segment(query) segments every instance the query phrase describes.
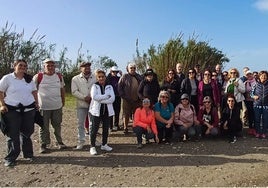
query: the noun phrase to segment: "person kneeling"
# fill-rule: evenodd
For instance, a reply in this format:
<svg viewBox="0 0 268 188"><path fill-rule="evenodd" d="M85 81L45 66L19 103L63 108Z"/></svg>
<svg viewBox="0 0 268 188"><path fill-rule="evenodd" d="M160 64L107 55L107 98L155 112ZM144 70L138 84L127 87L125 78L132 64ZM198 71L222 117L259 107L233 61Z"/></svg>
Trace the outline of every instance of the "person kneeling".
<svg viewBox="0 0 268 188"><path fill-rule="evenodd" d="M149 142L149 139L153 139L153 137L158 144L159 140L157 135L158 135L157 127L156 125L154 112L151 108L150 100L148 98L144 98L142 102L142 106L139 108L137 108L134 114L134 117L133 130L136 135L137 139L137 144L138 142L137 148L142 148L142 136L144 133L146 140L146 142Z"/></svg>

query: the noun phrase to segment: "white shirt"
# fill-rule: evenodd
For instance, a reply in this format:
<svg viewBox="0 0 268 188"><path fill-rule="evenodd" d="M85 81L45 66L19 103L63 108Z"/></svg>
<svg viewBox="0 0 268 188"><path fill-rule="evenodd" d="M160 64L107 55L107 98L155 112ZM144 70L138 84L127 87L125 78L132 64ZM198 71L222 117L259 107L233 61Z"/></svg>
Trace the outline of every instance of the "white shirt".
<svg viewBox="0 0 268 188"><path fill-rule="evenodd" d="M36 86L32 80L30 83L27 83L24 78L20 80L21 79L17 79L14 73L11 73L4 76L3 77L0 81L0 91L5 93L6 95L4 99L4 102L9 105L14 106L18 106L19 102L20 103L24 106L27 106L31 104L35 101L33 96L32 92L37 90L36 87Z"/></svg>
<svg viewBox="0 0 268 188"><path fill-rule="evenodd" d="M62 82L59 77L56 73L52 75L43 74L43 77L40 83L39 84L37 83L38 75L38 74L35 75L33 79L34 79L35 83L38 84L38 97L39 105L41 110L54 110L59 109L63 106L62 102L61 93L61 88L63 88L65 84L63 79L62 77Z"/></svg>

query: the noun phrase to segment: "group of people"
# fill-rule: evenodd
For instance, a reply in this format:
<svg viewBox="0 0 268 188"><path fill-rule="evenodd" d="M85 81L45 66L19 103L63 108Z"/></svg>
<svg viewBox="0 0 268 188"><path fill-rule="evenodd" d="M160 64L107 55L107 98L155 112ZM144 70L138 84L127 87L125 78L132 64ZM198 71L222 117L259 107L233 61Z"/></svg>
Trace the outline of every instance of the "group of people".
<svg viewBox="0 0 268 188"><path fill-rule="evenodd" d="M129 134L129 121L133 118L133 132L137 135L137 148L143 148L143 138L148 144L152 138L156 143L169 143L173 141L199 140L209 135L213 136L224 135L228 136L230 143L234 143L242 130L243 124L249 126L249 133L259 138L266 138L268 118L268 76L268 71L261 71L255 75L246 66L243 70L244 76L240 77L237 68L232 68L228 71L221 71L221 65L217 65L213 71L205 68L202 72L199 64L189 69L186 76L181 63L176 64L176 69L169 69L161 85L156 74L150 66L143 75L137 73L135 64L131 63L127 65L127 71L124 75L116 66L112 66L108 75L102 70L91 71L91 62L81 62L80 67L80 73L72 78L71 85L72 95L76 98L77 126L77 144L76 149L82 149L87 141L85 123L89 123L90 149L90 155L97 155L97 145L103 151L112 151L113 148L108 145L109 128L112 132L123 129L124 134ZM0 80L0 110L7 129L5 133L8 139L7 141L8 153L5 158L5 166L13 166L22 148L23 157L29 160L33 160L33 149L31 137L34 131L35 112L39 110L43 118L43 123L40 129L40 153L49 153L50 136L49 125L52 125L59 150L66 148L61 136L62 108L65 102L64 80L61 74L55 71L55 62L47 58L44 62L44 71L33 76L27 74L27 62L23 60L17 60L14 64L14 72L6 75ZM100 125L102 125L102 139L100 144L96 139ZM119 121L121 106L123 111L123 126L120 126Z"/></svg>

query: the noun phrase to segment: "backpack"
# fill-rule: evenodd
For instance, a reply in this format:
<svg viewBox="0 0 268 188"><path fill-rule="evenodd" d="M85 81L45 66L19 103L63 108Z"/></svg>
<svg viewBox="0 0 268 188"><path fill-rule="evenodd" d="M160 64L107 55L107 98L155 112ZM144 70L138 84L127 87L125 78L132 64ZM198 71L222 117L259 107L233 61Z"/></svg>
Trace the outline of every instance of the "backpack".
<svg viewBox="0 0 268 188"><path fill-rule="evenodd" d="M195 113L194 106L192 105L190 105L190 109L192 110L193 114L193 118L194 120ZM179 118L180 116L180 115L182 108L179 108Z"/></svg>
<svg viewBox="0 0 268 188"><path fill-rule="evenodd" d="M43 72L39 72L37 76L37 88L41 82L43 78L43 74L45 74ZM57 72L56 74L57 74L60 80L61 83L62 81L62 74Z"/></svg>

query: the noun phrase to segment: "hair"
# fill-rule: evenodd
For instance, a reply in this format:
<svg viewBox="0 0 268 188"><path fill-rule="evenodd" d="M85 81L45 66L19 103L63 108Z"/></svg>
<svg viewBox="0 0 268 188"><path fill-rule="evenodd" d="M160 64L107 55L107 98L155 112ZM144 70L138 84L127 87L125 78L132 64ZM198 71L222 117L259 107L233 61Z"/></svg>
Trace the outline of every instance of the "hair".
<svg viewBox="0 0 268 188"><path fill-rule="evenodd" d="M176 79L176 71L174 70L175 69L169 68L167 72L167 74L165 78L165 81L170 82L171 80L169 77L169 73L171 70L174 74L174 79Z"/></svg>
<svg viewBox="0 0 268 188"><path fill-rule="evenodd" d="M19 60L15 60L13 64L13 67L17 66L20 62L24 62L27 66L27 64L26 60L22 59L17 59Z"/></svg>
<svg viewBox="0 0 268 188"><path fill-rule="evenodd" d="M234 100L236 104L236 100L234 95L232 94L228 94L227 97L227 102L229 97L230 98L234 99Z"/></svg>
<svg viewBox="0 0 268 188"><path fill-rule="evenodd" d="M259 77L263 74L267 74L266 75L268 78L268 72L264 70L260 71L258 75Z"/></svg>
<svg viewBox="0 0 268 188"><path fill-rule="evenodd" d="M236 68L232 68L228 70L228 76L230 79L231 73L231 71L234 70L236 71L236 77L239 78L240 76L239 72Z"/></svg>
<svg viewBox="0 0 268 188"><path fill-rule="evenodd" d="M162 95L167 95L170 99L170 93L168 91L162 90L159 92L158 100L159 102Z"/></svg>
<svg viewBox="0 0 268 188"><path fill-rule="evenodd" d="M105 72L102 70L98 69L95 71L95 75L96 77L100 74L104 74L106 76Z"/></svg>

